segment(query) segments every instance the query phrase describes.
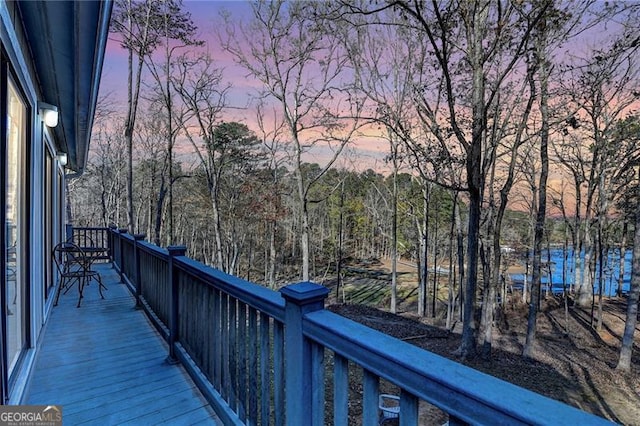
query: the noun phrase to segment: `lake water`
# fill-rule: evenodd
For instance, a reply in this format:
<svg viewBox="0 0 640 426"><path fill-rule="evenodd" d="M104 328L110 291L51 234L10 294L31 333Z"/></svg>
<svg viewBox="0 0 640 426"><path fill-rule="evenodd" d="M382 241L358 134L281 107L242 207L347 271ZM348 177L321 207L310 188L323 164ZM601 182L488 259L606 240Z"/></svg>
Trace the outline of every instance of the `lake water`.
<svg viewBox="0 0 640 426"><path fill-rule="evenodd" d="M607 261L603 265L603 294L612 296L615 295L618 283L620 258L620 251L616 249L610 251L607 257ZM549 252L551 260L551 281L549 277L545 267L542 280L543 289L548 287L550 281L552 290L555 294L563 291L563 285L562 281L564 257L562 249L551 249ZM623 292L628 292L630 285L632 250L628 249L626 252L623 282ZM567 288L574 283L574 275L573 271L574 267L573 251L570 248L568 253L567 274ZM510 276L514 283L514 288L521 288L524 278L524 274L511 274ZM596 264L596 270L595 287L596 295L599 291L599 264ZM545 264L548 258L546 249L542 254L542 259ZM529 270L529 275L526 282L531 283L531 270ZM582 262L584 262L584 253L582 253Z"/></svg>

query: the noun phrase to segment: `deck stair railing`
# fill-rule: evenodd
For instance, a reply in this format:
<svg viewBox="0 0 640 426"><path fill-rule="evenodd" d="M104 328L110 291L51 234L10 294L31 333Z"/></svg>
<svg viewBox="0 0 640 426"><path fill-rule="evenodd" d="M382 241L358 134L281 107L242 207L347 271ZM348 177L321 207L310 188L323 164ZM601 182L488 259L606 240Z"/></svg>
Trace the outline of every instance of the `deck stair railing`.
<svg viewBox="0 0 640 426"><path fill-rule="evenodd" d="M325 287L308 282L290 285L277 292L226 274L186 257L184 246L160 248L122 230L111 228L109 238L113 265L136 296L136 304L144 310L169 344L168 361L182 363L225 424L300 425L350 425L354 418L366 426L379 425L378 399L382 380L396 386L400 397L400 426L423 424L422 409L428 402L447 413L449 425L470 424L547 425L570 424L590 425L609 424L606 420L487 375L364 326L324 309L324 301L328 292Z"/></svg>

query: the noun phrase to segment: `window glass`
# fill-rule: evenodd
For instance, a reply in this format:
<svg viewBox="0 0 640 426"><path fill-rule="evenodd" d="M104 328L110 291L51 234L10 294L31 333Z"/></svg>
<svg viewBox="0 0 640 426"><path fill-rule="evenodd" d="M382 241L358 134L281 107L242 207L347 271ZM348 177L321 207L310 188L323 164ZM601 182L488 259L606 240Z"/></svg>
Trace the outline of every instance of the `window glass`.
<svg viewBox="0 0 640 426"><path fill-rule="evenodd" d="M15 367L25 343L24 279L23 275L24 265L23 254L25 246L25 184L24 177L25 169L26 123L26 106L11 80L8 81L7 113L7 125L6 168L7 172L6 191L6 271L6 296L7 306L5 311L7 316L7 351L8 371L10 376Z"/></svg>
<svg viewBox="0 0 640 426"><path fill-rule="evenodd" d="M54 163L53 156L47 147L45 147L44 166L44 180L43 184L44 194L44 232L45 230L43 250L44 268L45 276L43 282L45 299L49 297L49 291L54 283L52 268L51 253L53 248L54 230L53 188L54 172Z"/></svg>

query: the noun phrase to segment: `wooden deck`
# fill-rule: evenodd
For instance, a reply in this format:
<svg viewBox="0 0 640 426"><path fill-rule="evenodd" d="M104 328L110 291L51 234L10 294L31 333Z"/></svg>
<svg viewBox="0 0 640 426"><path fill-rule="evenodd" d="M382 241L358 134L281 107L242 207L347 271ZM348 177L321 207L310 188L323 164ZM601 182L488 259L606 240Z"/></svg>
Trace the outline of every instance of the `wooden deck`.
<svg viewBox="0 0 640 426"><path fill-rule="evenodd" d="M65 295L61 295L59 305L53 309L30 382L25 404L62 405L63 423L73 425L88 424L112 425L135 424L160 424L183 425L222 424L182 367L178 365L169 365L166 361L167 345L151 325L141 310L134 309L134 299L124 285L119 283L117 273L107 265L98 265L98 269L107 288L104 301L99 297L97 283L93 282L86 288L82 306L76 309L77 291L75 287Z"/></svg>

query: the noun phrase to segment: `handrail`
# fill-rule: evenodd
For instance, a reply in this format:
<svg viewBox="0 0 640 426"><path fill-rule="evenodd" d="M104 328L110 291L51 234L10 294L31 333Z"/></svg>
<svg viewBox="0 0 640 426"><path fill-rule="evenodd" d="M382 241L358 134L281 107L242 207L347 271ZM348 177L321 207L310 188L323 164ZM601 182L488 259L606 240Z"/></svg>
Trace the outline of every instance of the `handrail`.
<svg viewBox="0 0 640 426"><path fill-rule="evenodd" d="M138 246L140 250L145 252L153 256L166 260L168 259L169 255L168 251L164 248L159 247L151 243L144 241L139 241Z"/></svg>
<svg viewBox="0 0 640 426"><path fill-rule="evenodd" d="M419 401L423 400L449 413L449 425L474 424L577 424L586 425L609 424L606 420L475 370L379 332L324 309L324 301L329 289L309 282L290 285L277 292L224 273L187 257L183 246L163 249L112 227L110 252L114 265L135 294L138 302L157 325L169 343L169 361L181 361L225 424L264 423L280 425L322 425L331 405L335 424L345 424L349 408L349 364L353 363L363 368L362 401L364 426L377 425L379 381L383 379L400 388L400 425L419 425ZM333 401L328 406L324 400L324 386L333 386ZM326 366L334 368L332 384L324 377ZM133 256L123 254L129 248L133 246ZM326 359L324 353L328 350L334 354ZM161 323L154 309L161 311Z"/></svg>
<svg viewBox="0 0 640 426"><path fill-rule="evenodd" d="M82 247L90 247L109 248L109 228L101 227L75 227L68 225L66 229L66 240L73 242ZM105 250L105 253L94 256L94 260L109 260L109 255Z"/></svg>
<svg viewBox="0 0 640 426"><path fill-rule="evenodd" d="M176 266L182 270L199 278L209 285L216 287L233 297L281 322L284 321L284 301L280 294L269 289L228 274L189 258L185 256L175 258Z"/></svg>
<svg viewBox="0 0 640 426"><path fill-rule="evenodd" d="M381 377L463 421L473 424L550 424L610 424L606 420L478 371L372 329L327 310L321 310L307 314L304 318L304 335ZM442 399L442 395L450 395Z"/></svg>

